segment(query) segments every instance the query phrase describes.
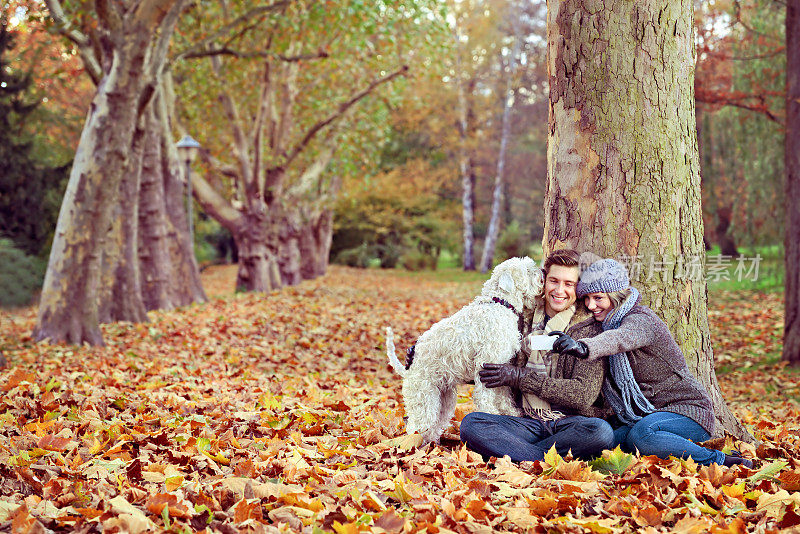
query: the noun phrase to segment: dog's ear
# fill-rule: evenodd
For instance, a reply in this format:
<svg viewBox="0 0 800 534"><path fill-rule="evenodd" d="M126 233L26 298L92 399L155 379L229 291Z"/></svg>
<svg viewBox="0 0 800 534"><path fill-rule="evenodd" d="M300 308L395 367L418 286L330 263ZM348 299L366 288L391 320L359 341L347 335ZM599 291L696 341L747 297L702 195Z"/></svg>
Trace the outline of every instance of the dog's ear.
<svg viewBox="0 0 800 534"><path fill-rule="evenodd" d="M510 293L515 291L515 285L513 280L511 276L507 272L503 272L500 276L498 283L499 287L503 290Z"/></svg>

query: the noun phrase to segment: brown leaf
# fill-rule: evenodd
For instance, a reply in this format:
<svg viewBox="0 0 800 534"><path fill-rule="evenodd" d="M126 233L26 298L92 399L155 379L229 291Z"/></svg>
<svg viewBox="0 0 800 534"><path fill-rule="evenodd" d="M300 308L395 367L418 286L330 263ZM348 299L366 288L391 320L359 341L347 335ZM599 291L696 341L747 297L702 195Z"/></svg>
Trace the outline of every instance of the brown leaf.
<svg viewBox="0 0 800 534"><path fill-rule="evenodd" d="M390 533L398 533L402 531L405 525L407 520L397 515L394 509L389 509L382 514L376 519L374 521L374 525L381 528Z"/></svg>
<svg viewBox="0 0 800 534"><path fill-rule="evenodd" d="M631 510L631 516L638 525L643 526L653 526L653 527L662 525L663 521L663 513L653 505L649 505L639 508L635 508Z"/></svg>
<svg viewBox="0 0 800 534"><path fill-rule="evenodd" d="M71 439L69 438L51 434L48 434L39 439L38 444L39 447L46 450L56 451L60 452L66 449L67 445L71 443Z"/></svg>
<svg viewBox="0 0 800 534"><path fill-rule="evenodd" d="M791 471L786 470L780 473L780 474L777 478L780 482L782 487L786 490L791 492L800 491L800 469L795 469Z"/></svg>
<svg viewBox="0 0 800 534"><path fill-rule="evenodd" d="M690 516L686 516L678 521L670 530L672 532L676 534L704 534L710 531L713 524L710 520L704 517L696 518Z"/></svg>
<svg viewBox="0 0 800 534"><path fill-rule="evenodd" d="M35 383L36 375L26 369L20 367L15 369L5 382L0 388L3 392L7 392L16 387L22 382L26 382Z"/></svg>

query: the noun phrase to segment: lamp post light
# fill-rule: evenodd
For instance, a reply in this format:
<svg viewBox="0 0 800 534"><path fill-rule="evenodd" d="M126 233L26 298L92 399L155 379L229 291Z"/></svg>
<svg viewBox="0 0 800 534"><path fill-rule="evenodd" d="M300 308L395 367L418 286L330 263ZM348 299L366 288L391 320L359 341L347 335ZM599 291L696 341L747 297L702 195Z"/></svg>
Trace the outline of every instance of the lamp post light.
<svg viewBox="0 0 800 534"><path fill-rule="evenodd" d="M190 166L196 157L199 149L201 147L200 143L187 134L182 137L176 144L180 160L184 160L185 166L185 176L187 188L187 214L190 238L190 243L194 244L193 217L193 204L191 178L190 176L191 170Z"/></svg>

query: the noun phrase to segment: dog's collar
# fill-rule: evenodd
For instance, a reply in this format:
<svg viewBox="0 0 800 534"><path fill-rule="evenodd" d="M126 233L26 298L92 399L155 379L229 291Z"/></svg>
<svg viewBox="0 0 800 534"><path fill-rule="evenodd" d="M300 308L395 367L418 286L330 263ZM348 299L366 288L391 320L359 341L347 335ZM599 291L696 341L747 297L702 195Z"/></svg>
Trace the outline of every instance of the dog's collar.
<svg viewBox="0 0 800 534"><path fill-rule="evenodd" d="M513 311L516 315L521 316L522 314L514 308L514 306L510 304L510 303L503 299L498 297L492 297L492 302L498 303L504 306Z"/></svg>

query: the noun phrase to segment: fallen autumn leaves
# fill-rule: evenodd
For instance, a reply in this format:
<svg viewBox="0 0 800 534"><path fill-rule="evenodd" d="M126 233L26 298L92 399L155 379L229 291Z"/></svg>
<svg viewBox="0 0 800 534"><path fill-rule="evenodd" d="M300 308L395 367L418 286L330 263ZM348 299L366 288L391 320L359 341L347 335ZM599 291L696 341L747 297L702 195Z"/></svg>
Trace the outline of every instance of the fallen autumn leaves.
<svg viewBox="0 0 800 534"><path fill-rule="evenodd" d="M446 283L384 271L359 271L332 266L326 277L267 295L230 295L233 273L226 267L208 274L209 294L224 294L205 305L152 315L149 325L113 324L103 327L108 347L96 348L34 344L29 337L36 312L29 310L0 314L0 346L13 366L0 373L2 435L0 439L0 530L104 532L181 531L239 531L434 532L551 531L574 532L719 532L774 531L800 524L800 409L790 394L798 376L776 365L721 375L722 391L763 444L744 451L761 459L755 469L703 467L689 461L636 457L610 450L595 466L550 454L545 461L516 465L502 459L489 466L458 442L455 424L442 446L417 450L415 437L404 435L399 378L389 370L383 348L383 328L393 326L401 351L435 321L454 312L477 292L480 282ZM728 365L761 356L747 351L746 335L759 336L766 354L780 339L772 327L780 318L780 300L770 296L772 313L748 318L726 310L737 297L722 305L711 304L718 354ZM472 409L467 386L461 392L457 419ZM732 326L749 320L750 329L739 331ZM790 388L774 389L775 379Z"/></svg>

